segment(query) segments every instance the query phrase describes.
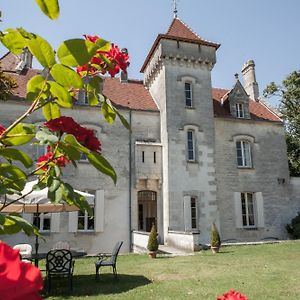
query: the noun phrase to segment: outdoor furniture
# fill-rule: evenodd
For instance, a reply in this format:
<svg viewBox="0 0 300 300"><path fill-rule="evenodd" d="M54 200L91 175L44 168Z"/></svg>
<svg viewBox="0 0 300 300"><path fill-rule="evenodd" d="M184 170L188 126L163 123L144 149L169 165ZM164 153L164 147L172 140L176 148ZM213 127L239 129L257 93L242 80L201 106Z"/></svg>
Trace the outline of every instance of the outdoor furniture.
<svg viewBox="0 0 300 300"><path fill-rule="evenodd" d="M19 250L20 257L22 261L31 263L32 255L32 246L29 244L18 244L14 246L13 245L13 249L15 249Z"/></svg>
<svg viewBox="0 0 300 300"><path fill-rule="evenodd" d="M70 292L71 292L73 288L73 281L72 283L74 266L75 260L74 262L73 257L71 251L66 249L58 249L56 250L51 250L47 253L46 258L46 272L47 292L49 293L51 289L51 282L53 277L66 277L68 282L69 293Z"/></svg>
<svg viewBox="0 0 300 300"><path fill-rule="evenodd" d="M118 241L120 242L117 242L113 249L112 253L100 253L96 256L98 256L98 261L95 262L96 272L96 279L100 278L99 277L99 271L100 267L109 266L111 266L113 270L114 277L117 278L117 274L116 265L117 259L119 252L120 249L123 243L123 241Z"/></svg>
<svg viewBox="0 0 300 300"><path fill-rule="evenodd" d="M56 249L54 250L61 249L65 249L70 250L70 246L69 242L65 241L57 241L59 242L55 243L52 249Z"/></svg>

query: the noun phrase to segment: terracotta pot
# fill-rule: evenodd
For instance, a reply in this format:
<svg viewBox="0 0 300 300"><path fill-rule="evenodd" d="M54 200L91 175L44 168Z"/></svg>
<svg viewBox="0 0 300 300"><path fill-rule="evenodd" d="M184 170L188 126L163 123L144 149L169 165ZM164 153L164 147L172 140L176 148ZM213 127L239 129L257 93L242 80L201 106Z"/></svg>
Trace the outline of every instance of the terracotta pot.
<svg viewBox="0 0 300 300"><path fill-rule="evenodd" d="M211 247L211 250L214 254L219 252L220 247L216 246L218 247Z"/></svg>
<svg viewBox="0 0 300 300"><path fill-rule="evenodd" d="M155 251L151 251L148 253L149 257L153 258L157 258L156 257L157 252Z"/></svg>

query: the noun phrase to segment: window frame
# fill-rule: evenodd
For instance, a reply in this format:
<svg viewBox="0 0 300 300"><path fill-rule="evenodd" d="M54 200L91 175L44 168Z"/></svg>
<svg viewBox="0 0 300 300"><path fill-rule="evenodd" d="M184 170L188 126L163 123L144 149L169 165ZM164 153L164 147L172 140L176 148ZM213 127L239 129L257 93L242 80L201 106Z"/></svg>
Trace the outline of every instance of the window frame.
<svg viewBox="0 0 300 300"><path fill-rule="evenodd" d="M251 147L251 142L247 140L237 140L236 143L236 154L237 164L238 168L253 168L252 156ZM241 159L241 165L239 160L239 159ZM238 144L240 144L240 147L238 147ZM239 154L239 150L241 154L240 156ZM248 150L247 148L248 146Z"/></svg>
<svg viewBox="0 0 300 300"><path fill-rule="evenodd" d="M191 196L190 199L191 221L191 230L198 230L198 220L197 197L193 196Z"/></svg>
<svg viewBox="0 0 300 300"><path fill-rule="evenodd" d="M78 211L77 222L77 231L80 232L95 232L95 205L91 205L91 208L93 212L93 216L89 216L86 210L83 214L81 211ZM93 228L91 229L88 228L89 220L93 219ZM85 228L81 229L79 227L79 220L80 220L83 219L83 227Z"/></svg>
<svg viewBox="0 0 300 300"><path fill-rule="evenodd" d="M40 213L36 214L36 212L33 216L32 224L38 228L40 232L46 233L51 232L52 214L50 213ZM49 219L49 229L44 229L45 219ZM35 220L37 220L38 224L37 225Z"/></svg>
<svg viewBox="0 0 300 300"><path fill-rule="evenodd" d="M193 108L193 94L192 83L187 81L185 82L184 83L184 87L185 103L185 107L188 108Z"/></svg>
<svg viewBox="0 0 300 300"><path fill-rule="evenodd" d="M187 161L190 162L195 162L196 160L195 137L195 130L191 129L188 129L186 132L186 136L187 154ZM192 158L190 158L190 153L192 153ZM189 134L191 134L190 138L189 135Z"/></svg>
<svg viewBox="0 0 300 300"><path fill-rule="evenodd" d="M256 208L255 201L255 193L247 192L244 192L240 193L241 208L242 224L243 228L257 228L257 218L255 208ZM251 224L250 217L254 218L253 219L253 224ZM249 212L249 207L251 204L251 208L252 212ZM251 195L251 199L248 198L250 198L250 194ZM250 201L251 200L251 203L249 203ZM243 204L244 201L244 206Z"/></svg>
<svg viewBox="0 0 300 300"><path fill-rule="evenodd" d="M245 105L242 103L239 102L235 104L236 110L236 117L242 119L246 118L245 117Z"/></svg>

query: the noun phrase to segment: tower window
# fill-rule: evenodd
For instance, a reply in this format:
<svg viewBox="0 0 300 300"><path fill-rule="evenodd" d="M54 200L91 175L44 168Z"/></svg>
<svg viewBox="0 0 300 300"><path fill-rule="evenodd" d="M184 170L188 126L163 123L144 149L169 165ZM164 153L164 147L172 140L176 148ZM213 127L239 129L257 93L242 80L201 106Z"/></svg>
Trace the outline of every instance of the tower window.
<svg viewBox="0 0 300 300"><path fill-rule="evenodd" d="M191 83L187 82L185 84L185 103L186 107L192 107L192 87Z"/></svg>
<svg viewBox="0 0 300 300"><path fill-rule="evenodd" d="M194 135L194 131L192 130L188 130L187 133L187 157L188 161L195 161L195 146Z"/></svg>

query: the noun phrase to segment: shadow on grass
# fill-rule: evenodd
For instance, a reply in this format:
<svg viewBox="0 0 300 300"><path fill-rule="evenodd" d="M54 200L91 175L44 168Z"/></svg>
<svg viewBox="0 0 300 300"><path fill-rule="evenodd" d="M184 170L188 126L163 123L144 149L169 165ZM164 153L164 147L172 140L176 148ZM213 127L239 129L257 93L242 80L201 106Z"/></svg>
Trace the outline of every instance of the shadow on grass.
<svg viewBox="0 0 300 300"><path fill-rule="evenodd" d="M148 278L138 275L133 275L119 274L117 279L114 278L113 274L107 274L103 273L105 274L100 274L99 280L95 280L95 275L73 275L73 291L70 295L68 292L68 288L66 279L57 280L53 280L52 287L49 295L43 294L43 296L56 296L60 297L64 296L63 300L73 296L82 296L103 295L116 294L125 292L136 288L142 286L150 284L151 282Z"/></svg>

